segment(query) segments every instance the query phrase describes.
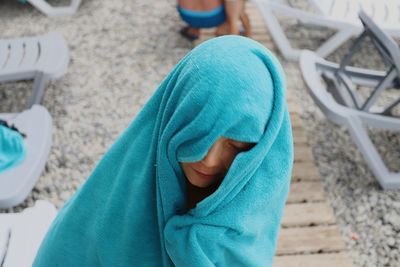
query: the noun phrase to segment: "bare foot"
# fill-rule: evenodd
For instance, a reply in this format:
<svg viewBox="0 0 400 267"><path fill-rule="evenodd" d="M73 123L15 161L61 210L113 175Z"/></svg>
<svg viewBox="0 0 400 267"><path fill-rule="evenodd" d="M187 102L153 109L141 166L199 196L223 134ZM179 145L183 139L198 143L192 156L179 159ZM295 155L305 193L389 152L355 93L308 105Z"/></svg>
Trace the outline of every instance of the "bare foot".
<svg viewBox="0 0 400 267"><path fill-rule="evenodd" d="M187 31L190 35L192 35L199 36L200 32L200 29L196 28L189 27Z"/></svg>

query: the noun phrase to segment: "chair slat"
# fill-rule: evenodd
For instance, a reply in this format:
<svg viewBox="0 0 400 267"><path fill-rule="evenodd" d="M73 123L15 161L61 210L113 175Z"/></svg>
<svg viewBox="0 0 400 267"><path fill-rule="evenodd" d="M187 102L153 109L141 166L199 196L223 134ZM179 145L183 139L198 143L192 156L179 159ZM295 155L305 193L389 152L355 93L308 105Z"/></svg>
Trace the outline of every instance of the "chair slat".
<svg viewBox="0 0 400 267"><path fill-rule="evenodd" d="M27 38L23 40L23 41L25 45L24 46L25 54L24 52L24 57L21 63L20 67L23 68L31 68L35 65L38 60L39 54L38 40L35 38Z"/></svg>
<svg viewBox="0 0 400 267"><path fill-rule="evenodd" d="M399 4L398 0L387 0L389 1L385 1L385 6L387 10L388 14L387 19L386 17L385 24L388 25L392 25L397 28L400 23L400 2Z"/></svg>
<svg viewBox="0 0 400 267"><path fill-rule="evenodd" d="M0 70L4 68L7 60L8 60L9 54L9 43L6 41L0 41Z"/></svg>
<svg viewBox="0 0 400 267"><path fill-rule="evenodd" d="M311 2L314 6L321 14L326 16L330 15L331 11L332 8L334 4L337 0L312 0Z"/></svg>
<svg viewBox="0 0 400 267"><path fill-rule="evenodd" d="M342 1L336 0L332 8L331 16L334 18L338 19L342 19L347 16L348 10L348 1Z"/></svg>
<svg viewBox="0 0 400 267"><path fill-rule="evenodd" d="M374 13L373 17L372 17L375 22L379 24L383 23L387 20L385 19L387 15L386 12L386 10L385 5L386 7L386 2L384 1L381 2L376 2L372 3L373 9L374 9Z"/></svg>
<svg viewBox="0 0 400 267"><path fill-rule="evenodd" d="M343 1L337 0L333 2L328 15L333 18L347 21L358 24L358 12L362 9L370 16L380 25L387 25L390 27L397 27L400 23L399 9L400 3L395 0L341 0ZM326 3L323 1L313 0L314 4L320 11Z"/></svg>
<svg viewBox="0 0 400 267"><path fill-rule="evenodd" d="M350 21L351 21L358 17L357 16L360 9L360 6L358 1L350 0L348 0L343 2L346 2L346 11L343 15L345 20Z"/></svg>
<svg viewBox="0 0 400 267"><path fill-rule="evenodd" d="M8 70L18 68L22 61L24 54L23 42L22 39L17 39L10 42L10 53L9 58L5 66L4 65L4 69Z"/></svg>
<svg viewBox="0 0 400 267"><path fill-rule="evenodd" d="M363 2L358 1L361 5L363 10L370 16L372 16L374 13L373 5L371 1L369 0L367 0ZM358 15L357 13L357 17L358 19Z"/></svg>

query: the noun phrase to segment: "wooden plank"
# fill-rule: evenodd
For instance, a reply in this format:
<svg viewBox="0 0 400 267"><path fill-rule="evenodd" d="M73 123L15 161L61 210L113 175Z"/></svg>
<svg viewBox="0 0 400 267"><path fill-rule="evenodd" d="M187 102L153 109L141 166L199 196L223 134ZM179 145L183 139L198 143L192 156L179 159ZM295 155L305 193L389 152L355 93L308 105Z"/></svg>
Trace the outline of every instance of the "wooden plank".
<svg viewBox="0 0 400 267"><path fill-rule="evenodd" d="M255 21L251 21L250 25L252 30L255 29L258 31L256 32L261 32L261 31L265 34L267 33L267 29L266 25L263 20L253 20Z"/></svg>
<svg viewBox="0 0 400 267"><path fill-rule="evenodd" d="M196 40L192 42L194 48L195 47L199 45L203 42L209 39L209 38L203 36L203 35L199 35L201 36Z"/></svg>
<svg viewBox="0 0 400 267"><path fill-rule="evenodd" d="M297 100L293 97L292 96L288 96L286 97L287 101L287 104L291 106L291 105L295 105L297 104Z"/></svg>
<svg viewBox="0 0 400 267"><path fill-rule="evenodd" d="M272 50L274 49L274 45L271 39L266 36L268 35L263 34L262 35L258 35L254 36L252 34L252 39L260 43L265 46L269 49ZM199 39L196 40L192 42L192 43L194 47L202 43L203 42L215 37L213 33L211 34L201 34L199 38Z"/></svg>
<svg viewBox="0 0 400 267"><path fill-rule="evenodd" d="M306 145L295 145L294 152L294 162L314 162L314 158L310 147Z"/></svg>
<svg viewBox="0 0 400 267"><path fill-rule="evenodd" d="M251 38L256 41L264 45L265 46L269 47L273 46L272 39L266 35L265 30L264 32L256 30L254 31L252 31L252 33ZM214 30L206 29L208 30L201 30L205 32L204 33L202 32L200 36L194 43L196 45L209 39L215 38L216 37L214 34Z"/></svg>
<svg viewBox="0 0 400 267"><path fill-rule="evenodd" d="M320 177L319 172L317 168L313 162L297 162L293 165L292 178L292 182L309 181L320 181Z"/></svg>
<svg viewBox="0 0 400 267"><path fill-rule="evenodd" d="M294 115L290 116L292 127L293 129L298 128L302 130L303 129L302 126L302 122L300 116L297 114L292 114Z"/></svg>
<svg viewBox="0 0 400 267"><path fill-rule="evenodd" d="M282 228L279 235L277 246L277 255L286 255L304 253L313 253L336 252L343 251L345 247L338 229L337 225L331 225L329 226L306 227L292 228Z"/></svg>
<svg viewBox="0 0 400 267"><path fill-rule="evenodd" d="M252 15L254 16L249 16L250 18L250 24L251 26L255 25L258 26L262 27L261 26L265 27L266 31L268 31L266 22L265 21L263 17L262 19L261 15L259 16Z"/></svg>
<svg viewBox="0 0 400 267"><path fill-rule="evenodd" d="M250 20L250 23L251 27L262 27L266 28L267 27L265 21L261 15L261 14L259 15L255 15L249 16Z"/></svg>
<svg viewBox="0 0 400 267"><path fill-rule="evenodd" d="M258 27L253 27L253 25L251 25L251 28L252 38L255 36L263 36L263 38L268 38L270 41L271 39L267 34L266 36L267 31L266 27L262 25L256 26ZM214 33L215 33L216 28L203 28L205 29L201 29L201 36L210 36L215 37Z"/></svg>
<svg viewBox="0 0 400 267"><path fill-rule="evenodd" d="M320 266L329 267L352 267L353 264L349 256L345 253L342 252L340 253L319 254L303 255L278 256L274 258L273 267L322 267Z"/></svg>
<svg viewBox="0 0 400 267"><path fill-rule="evenodd" d="M271 47L274 47L274 45L271 39L271 38L264 34L258 34L256 35L252 34L251 37L254 40L260 43L265 46L271 50Z"/></svg>
<svg viewBox="0 0 400 267"><path fill-rule="evenodd" d="M286 99L288 103L294 103L296 98L292 93L288 92L286 95Z"/></svg>
<svg viewBox="0 0 400 267"><path fill-rule="evenodd" d="M308 144L307 138L304 131L299 129L295 129L293 132L293 137L295 145L296 146L301 144L306 145Z"/></svg>
<svg viewBox="0 0 400 267"><path fill-rule="evenodd" d="M271 50L275 49L274 45L271 38L267 35L265 33L261 33L253 32L251 36L252 39L260 43L265 46L269 49ZM215 37L213 31L212 33L208 32L205 33L200 35L199 39L195 40L193 43L194 46L196 46L205 41L211 39Z"/></svg>
<svg viewBox="0 0 400 267"><path fill-rule="evenodd" d="M299 115L301 114L300 109L296 106L298 105L288 105L288 108L290 115L297 114L295 115Z"/></svg>
<svg viewBox="0 0 400 267"><path fill-rule="evenodd" d="M267 31L266 27L264 26L253 27L252 23L251 25L251 37L254 38L256 37L254 36L264 35L264 38L269 36L266 35Z"/></svg>
<svg viewBox="0 0 400 267"><path fill-rule="evenodd" d="M327 225L331 225L336 223L335 217L330 206L325 202L320 202L316 203L303 203L299 204L297 203L291 204L287 204L285 208L284 213L282 220L282 227L293 227L306 226Z"/></svg>
<svg viewBox="0 0 400 267"><path fill-rule="evenodd" d="M255 5L249 3L245 6L245 10L249 17L250 16L261 16L260 13Z"/></svg>
<svg viewBox="0 0 400 267"><path fill-rule="evenodd" d="M287 203L296 203L317 202L324 201L325 199L325 194L324 189L322 186L321 182L310 182L306 182L292 183L290 187L290 190L288 198Z"/></svg>

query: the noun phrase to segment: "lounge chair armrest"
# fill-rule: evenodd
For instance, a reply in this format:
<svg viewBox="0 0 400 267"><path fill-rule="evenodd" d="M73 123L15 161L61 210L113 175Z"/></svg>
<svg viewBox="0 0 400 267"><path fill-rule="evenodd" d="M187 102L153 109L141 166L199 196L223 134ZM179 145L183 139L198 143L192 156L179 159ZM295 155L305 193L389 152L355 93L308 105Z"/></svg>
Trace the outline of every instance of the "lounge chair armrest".
<svg viewBox="0 0 400 267"><path fill-rule="evenodd" d="M325 17L321 15L305 11L282 4L275 2L276 1L271 2L263 0L252 0L257 6L267 5L272 11L280 13L290 17L298 19L304 22L314 22L319 26L332 28L339 29L348 29L353 27L355 31L360 27L355 27L353 24L342 22L332 19Z"/></svg>

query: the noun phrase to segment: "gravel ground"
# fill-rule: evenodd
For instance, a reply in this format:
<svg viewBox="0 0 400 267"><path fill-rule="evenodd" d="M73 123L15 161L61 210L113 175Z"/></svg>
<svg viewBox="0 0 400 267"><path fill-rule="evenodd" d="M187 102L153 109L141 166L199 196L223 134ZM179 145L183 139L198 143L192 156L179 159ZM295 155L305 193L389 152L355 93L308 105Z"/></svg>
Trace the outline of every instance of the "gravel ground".
<svg viewBox="0 0 400 267"><path fill-rule="evenodd" d="M17 211L32 205L36 199L48 199L59 208L85 180L99 159L138 112L162 79L183 56L191 49L191 45L176 33L183 24L179 19L174 7L176 1L124 1L120 0L108 1L84 0L77 14L67 18L47 18L29 5L23 5L14 0L4 0L0 2L2 33L1 38L41 34L54 30L60 31L69 43L71 60L67 73L47 87L43 103L51 113L54 125L53 144L45 172L25 202L17 207L4 211ZM356 266L400 266L400 191L382 191L345 128L329 123L307 94L297 64L282 61L289 79L288 87L298 99L302 112L302 117L329 200L340 223L345 241ZM0 112L20 111L32 87L32 82L20 82L0 85ZM400 134L371 130L371 135L392 169L400 169ZM312 47L332 33L328 31L300 29L287 21L287 30L294 42L300 46ZM381 69L382 65L368 47L361 54L358 61ZM338 59L346 50L342 49L330 59ZM50 3L62 3L66 1L55 0Z"/></svg>

